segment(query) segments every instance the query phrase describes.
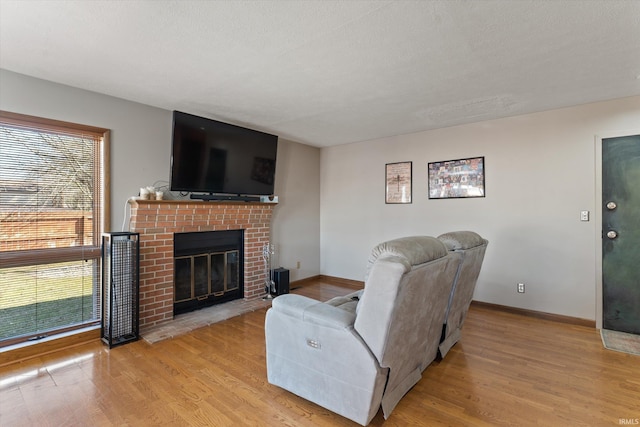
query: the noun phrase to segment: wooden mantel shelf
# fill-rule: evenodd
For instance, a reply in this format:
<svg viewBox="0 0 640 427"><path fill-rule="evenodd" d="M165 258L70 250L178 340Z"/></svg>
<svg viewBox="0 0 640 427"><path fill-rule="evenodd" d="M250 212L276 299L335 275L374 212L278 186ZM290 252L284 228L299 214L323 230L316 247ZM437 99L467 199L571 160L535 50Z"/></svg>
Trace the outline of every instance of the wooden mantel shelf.
<svg viewBox="0 0 640 427"><path fill-rule="evenodd" d="M277 205L279 202L244 201L222 200L217 200L207 201L195 199L182 199L174 200L170 199L156 200L143 199L136 197L128 199L128 203L132 205L155 204L176 204L181 206L188 205L199 205L199 206L212 204L229 205Z"/></svg>

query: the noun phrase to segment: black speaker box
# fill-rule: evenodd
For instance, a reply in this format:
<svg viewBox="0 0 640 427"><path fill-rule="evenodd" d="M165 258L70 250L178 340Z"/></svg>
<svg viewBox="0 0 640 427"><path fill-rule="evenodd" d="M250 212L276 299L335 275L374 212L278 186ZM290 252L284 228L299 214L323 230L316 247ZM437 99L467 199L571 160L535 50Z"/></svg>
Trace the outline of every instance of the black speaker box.
<svg viewBox="0 0 640 427"><path fill-rule="evenodd" d="M289 279L289 270L281 267L273 270L273 279L275 283L276 295L288 294L290 290Z"/></svg>

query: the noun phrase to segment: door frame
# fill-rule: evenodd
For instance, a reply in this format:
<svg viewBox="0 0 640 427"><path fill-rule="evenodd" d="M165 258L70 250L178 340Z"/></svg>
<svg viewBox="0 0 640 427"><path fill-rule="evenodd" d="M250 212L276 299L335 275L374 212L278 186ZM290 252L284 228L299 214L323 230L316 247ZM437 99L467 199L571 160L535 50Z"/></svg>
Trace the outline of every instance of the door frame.
<svg viewBox="0 0 640 427"><path fill-rule="evenodd" d="M603 204L602 195L602 157L603 139L640 135L640 128L633 130L612 132L607 132L600 135L595 135L595 205L593 217L595 222L595 256L596 310L596 329L602 329L603 323L603 290L602 267L602 244L603 240L602 219L602 208Z"/></svg>

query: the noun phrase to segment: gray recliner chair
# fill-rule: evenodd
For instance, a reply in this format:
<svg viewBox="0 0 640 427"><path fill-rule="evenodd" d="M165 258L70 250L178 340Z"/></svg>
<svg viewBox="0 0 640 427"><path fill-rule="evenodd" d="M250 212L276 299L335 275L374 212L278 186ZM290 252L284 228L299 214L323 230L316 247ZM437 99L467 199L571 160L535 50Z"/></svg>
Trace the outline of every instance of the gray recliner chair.
<svg viewBox="0 0 640 427"><path fill-rule="evenodd" d="M467 231L457 231L443 234L437 238L447 246L448 250L461 254L461 262L458 268L450 296L443 326L441 342L439 348L440 355L444 358L448 352L459 340L461 336L461 330L469 309L486 250L488 242L475 232Z"/></svg>
<svg viewBox="0 0 640 427"><path fill-rule="evenodd" d="M448 250L442 242L432 237L418 236L393 240L376 246L372 252L370 270L363 290L346 297L340 297L324 303L300 295L288 294L276 297L266 315L265 324L268 381L291 392L363 425L368 425L381 406L386 419L400 400L421 378L422 372L437 355L444 317L454 278L459 264L460 254Z"/></svg>

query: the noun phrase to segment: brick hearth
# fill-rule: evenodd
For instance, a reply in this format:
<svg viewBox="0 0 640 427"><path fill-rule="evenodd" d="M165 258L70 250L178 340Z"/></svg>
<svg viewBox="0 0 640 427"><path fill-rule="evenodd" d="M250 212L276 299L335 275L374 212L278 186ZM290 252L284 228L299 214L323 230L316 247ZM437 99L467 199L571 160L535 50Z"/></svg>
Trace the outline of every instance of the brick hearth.
<svg viewBox="0 0 640 427"><path fill-rule="evenodd" d="M249 300L258 298L264 295L265 274L262 253L264 244L269 241L271 220L274 204L253 202L219 202L130 200L131 216L130 231L140 233L140 328L146 328L173 319L174 270L173 253L173 234L183 232L234 230L244 230L244 299Z"/></svg>

